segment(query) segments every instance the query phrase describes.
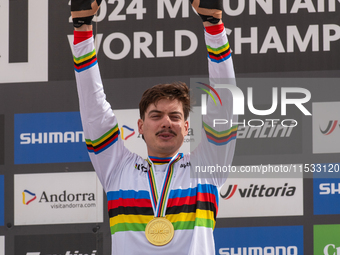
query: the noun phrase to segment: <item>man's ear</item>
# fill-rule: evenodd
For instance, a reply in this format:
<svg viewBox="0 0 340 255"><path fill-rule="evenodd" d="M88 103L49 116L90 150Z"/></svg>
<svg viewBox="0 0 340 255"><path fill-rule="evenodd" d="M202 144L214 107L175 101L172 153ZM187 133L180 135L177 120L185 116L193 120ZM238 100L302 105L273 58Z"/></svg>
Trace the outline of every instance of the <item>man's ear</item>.
<svg viewBox="0 0 340 255"><path fill-rule="evenodd" d="M184 124L185 130L185 136L188 135L189 123L187 119Z"/></svg>
<svg viewBox="0 0 340 255"><path fill-rule="evenodd" d="M144 134L143 129L143 124L144 124L142 119L138 119L137 126L138 124L138 130L139 134L143 134L142 135Z"/></svg>

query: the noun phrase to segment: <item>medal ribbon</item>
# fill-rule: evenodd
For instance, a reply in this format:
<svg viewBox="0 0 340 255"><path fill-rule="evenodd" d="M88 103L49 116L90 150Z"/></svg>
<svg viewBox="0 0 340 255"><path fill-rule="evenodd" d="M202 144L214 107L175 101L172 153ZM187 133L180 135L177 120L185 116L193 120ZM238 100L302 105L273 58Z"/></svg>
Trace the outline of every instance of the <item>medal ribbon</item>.
<svg viewBox="0 0 340 255"><path fill-rule="evenodd" d="M167 198L169 193L171 181L172 181L174 164L180 160L183 156L183 154L182 153L178 153L169 163L165 176L163 183L162 190L161 188L160 198L158 198L158 194L156 184L155 174L151 160L148 158L147 160L149 164L150 167L148 173L148 178L151 194L151 199L153 207L155 213L155 217L164 217L165 215L165 211L167 203Z"/></svg>

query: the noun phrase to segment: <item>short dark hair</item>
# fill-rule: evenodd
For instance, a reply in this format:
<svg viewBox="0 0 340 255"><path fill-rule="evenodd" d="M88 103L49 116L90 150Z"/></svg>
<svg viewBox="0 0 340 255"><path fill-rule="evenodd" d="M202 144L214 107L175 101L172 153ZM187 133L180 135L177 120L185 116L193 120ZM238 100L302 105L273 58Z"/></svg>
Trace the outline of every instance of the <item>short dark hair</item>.
<svg viewBox="0 0 340 255"><path fill-rule="evenodd" d="M184 118L186 121L191 110L190 98L189 93L189 89L187 85L183 82L174 82L167 84L159 84L152 87L146 90L143 94L141 100L139 104L140 118L144 121L146 111L149 105L153 103L153 104L157 104L158 100L165 99L174 100L176 99L181 102L183 107Z"/></svg>

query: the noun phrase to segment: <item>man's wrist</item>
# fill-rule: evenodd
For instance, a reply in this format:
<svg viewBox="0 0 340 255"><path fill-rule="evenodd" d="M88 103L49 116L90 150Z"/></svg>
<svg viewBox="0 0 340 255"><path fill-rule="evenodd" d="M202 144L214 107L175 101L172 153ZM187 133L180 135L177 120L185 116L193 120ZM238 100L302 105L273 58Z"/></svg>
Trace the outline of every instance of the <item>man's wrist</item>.
<svg viewBox="0 0 340 255"><path fill-rule="evenodd" d="M75 29L74 34L74 43L73 41L74 45L75 45L92 37L93 35L92 29L91 31L76 31Z"/></svg>
<svg viewBox="0 0 340 255"><path fill-rule="evenodd" d="M74 30L77 31L92 31L93 30L93 26L91 25L81 25L83 26L76 28L75 26Z"/></svg>
<svg viewBox="0 0 340 255"><path fill-rule="evenodd" d="M216 24L211 23L208 21L203 22L204 27L214 26L218 25L223 24L222 20L221 20Z"/></svg>

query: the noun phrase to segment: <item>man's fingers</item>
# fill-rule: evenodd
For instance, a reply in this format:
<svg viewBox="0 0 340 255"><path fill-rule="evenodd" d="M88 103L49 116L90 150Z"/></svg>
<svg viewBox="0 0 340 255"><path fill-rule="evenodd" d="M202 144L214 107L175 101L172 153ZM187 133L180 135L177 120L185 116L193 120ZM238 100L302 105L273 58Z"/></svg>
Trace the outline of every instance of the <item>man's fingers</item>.
<svg viewBox="0 0 340 255"><path fill-rule="evenodd" d="M96 0L91 3L91 0L72 0L71 3L71 12L72 18L79 18L91 16L95 14L98 11L101 0Z"/></svg>
<svg viewBox="0 0 340 255"><path fill-rule="evenodd" d="M206 16L210 16L215 18L217 19L221 19L222 17L223 0L190 0L191 4L198 14Z"/></svg>
<svg viewBox="0 0 340 255"><path fill-rule="evenodd" d="M191 3L193 8L194 8L197 12L199 7L200 1L201 0L190 0Z"/></svg>
<svg viewBox="0 0 340 255"><path fill-rule="evenodd" d="M201 8L199 7L196 11L200 14L202 15L215 17L216 18L221 19L222 17L222 11L221 11L217 9L211 9Z"/></svg>
<svg viewBox="0 0 340 255"><path fill-rule="evenodd" d="M89 10L93 9L91 7L91 0L71 0L71 10L72 12L76 11Z"/></svg>
<svg viewBox="0 0 340 255"><path fill-rule="evenodd" d="M198 1L199 3L199 7L202 8L209 9L213 9L222 10L223 8L223 1L221 0L202 0Z"/></svg>
<svg viewBox="0 0 340 255"><path fill-rule="evenodd" d="M96 10L96 12L99 8L102 0L97 0L93 1L91 5L92 9Z"/></svg>

